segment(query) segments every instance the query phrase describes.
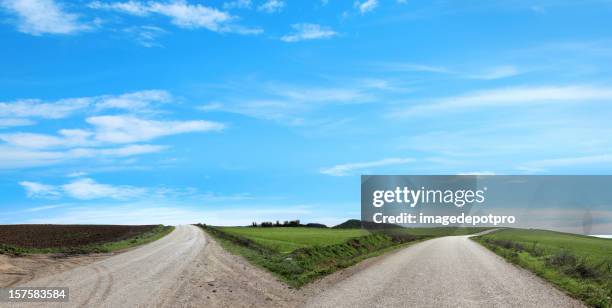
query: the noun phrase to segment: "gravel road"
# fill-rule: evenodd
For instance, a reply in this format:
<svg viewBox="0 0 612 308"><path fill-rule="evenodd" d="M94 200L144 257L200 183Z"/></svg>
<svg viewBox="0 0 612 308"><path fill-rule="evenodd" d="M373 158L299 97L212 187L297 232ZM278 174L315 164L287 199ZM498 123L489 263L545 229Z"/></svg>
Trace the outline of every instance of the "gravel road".
<svg viewBox="0 0 612 308"><path fill-rule="evenodd" d="M584 307L579 301L572 299L532 274L509 264L501 258L473 241L467 236L450 236L422 242L382 258L377 262L339 282L327 287L307 302L306 307L505 307Z"/></svg>
<svg viewBox="0 0 612 308"><path fill-rule="evenodd" d="M22 307L224 307L281 307L294 306L302 301L298 294L279 282L269 274L249 265L242 259L225 252L217 243L211 240L197 226L177 226L173 232L161 239L133 250L110 257L101 261L42 278L33 280L20 286L70 287L70 299L68 303L41 304L30 303Z"/></svg>

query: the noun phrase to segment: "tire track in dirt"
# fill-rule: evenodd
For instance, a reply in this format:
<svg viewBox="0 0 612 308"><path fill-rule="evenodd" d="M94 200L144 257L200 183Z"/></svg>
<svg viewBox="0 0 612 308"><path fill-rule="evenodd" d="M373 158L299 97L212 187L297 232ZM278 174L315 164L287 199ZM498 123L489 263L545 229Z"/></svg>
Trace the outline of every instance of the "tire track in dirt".
<svg viewBox="0 0 612 308"><path fill-rule="evenodd" d="M368 267L320 290L309 299L304 307L345 307L349 308L372 307L552 307L584 307L583 303L566 295L547 282L527 271L516 267L473 241L467 236L449 236L422 242L383 257ZM333 279L333 275L325 279Z"/></svg>
<svg viewBox="0 0 612 308"><path fill-rule="evenodd" d="M303 302L298 293L279 282L270 274L254 267L241 258L228 253L206 235L201 229L194 226L178 226L173 232L161 239L140 247L91 264L75 268L64 272L33 280L21 286L60 287L69 287L70 301L66 303L29 303L26 307L132 307L136 306L157 307L293 307Z"/></svg>

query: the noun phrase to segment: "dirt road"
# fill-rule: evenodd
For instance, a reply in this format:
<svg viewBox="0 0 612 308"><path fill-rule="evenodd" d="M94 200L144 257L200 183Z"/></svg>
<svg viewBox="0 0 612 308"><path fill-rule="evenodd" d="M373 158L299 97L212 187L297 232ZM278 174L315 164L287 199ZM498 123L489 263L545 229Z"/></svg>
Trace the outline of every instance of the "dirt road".
<svg viewBox="0 0 612 308"><path fill-rule="evenodd" d="M353 267L333 274L298 291L290 289L268 273L252 266L243 259L228 253L195 226L179 226L170 235L142 247L20 285L70 287L70 303L53 304L43 303L39 307L303 307L539 307L584 307L580 302L570 298L532 274L510 264L465 236L445 237L422 242L388 255L367 260ZM37 307L31 303L22 307Z"/></svg>
<svg viewBox="0 0 612 308"><path fill-rule="evenodd" d="M70 302L52 305L45 303L39 307L59 306L74 307L255 307L295 306L303 301L296 292L287 288L270 275L245 263L245 261L226 252L214 242L209 240L199 228L192 226L178 226L172 233L157 241L130 251L87 265L75 268L64 272L28 282L22 286L70 287ZM31 303L27 307L37 306Z"/></svg>
<svg viewBox="0 0 612 308"><path fill-rule="evenodd" d="M585 307L579 302L569 297L533 275L508 263L493 253L469 239L469 236L451 236L425 241L382 258L375 263L345 279L324 289L306 303L306 307L480 307Z"/></svg>

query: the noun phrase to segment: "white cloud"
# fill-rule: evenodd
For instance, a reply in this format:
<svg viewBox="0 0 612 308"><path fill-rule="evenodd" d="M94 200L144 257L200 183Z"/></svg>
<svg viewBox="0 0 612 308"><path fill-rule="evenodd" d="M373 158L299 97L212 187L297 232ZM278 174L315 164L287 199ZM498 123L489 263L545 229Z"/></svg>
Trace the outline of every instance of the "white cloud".
<svg viewBox="0 0 612 308"><path fill-rule="evenodd" d="M168 146L152 145L143 145L136 144L130 145L124 147L100 149L96 151L102 155L109 156L124 157L145 154L156 153L165 150Z"/></svg>
<svg viewBox="0 0 612 308"><path fill-rule="evenodd" d="M296 42L305 40L309 40L329 38L337 35L338 33L326 27L323 27L317 24L303 23L299 23L297 24L293 24L292 27L294 29L294 33L287 35L281 37L281 40L287 42Z"/></svg>
<svg viewBox="0 0 612 308"><path fill-rule="evenodd" d="M211 104L207 104L197 107L198 110L206 112L210 111L221 110L223 109L223 105L219 103L209 103Z"/></svg>
<svg viewBox="0 0 612 308"><path fill-rule="evenodd" d="M362 14L372 11L378 6L378 0L367 0L363 2L359 2L357 1L356 0L355 5L359 10Z"/></svg>
<svg viewBox="0 0 612 308"><path fill-rule="evenodd" d="M211 192L201 193L196 188L190 187L183 188L153 187L140 187L129 185L115 185L100 183L90 178L86 177L86 173L80 172L67 175L73 179L68 183L60 185L49 185L35 182L23 181L19 183L26 191L27 196L31 198L56 198L64 196L80 200L107 199L126 200L133 199L175 200L178 198L186 198L200 202L210 203L231 202L259 199L248 194L219 195Z"/></svg>
<svg viewBox="0 0 612 308"><path fill-rule="evenodd" d="M313 103L358 103L371 98L364 90L355 88L335 88L313 87L302 87L278 86L273 93L274 95L285 98L291 101L297 101Z"/></svg>
<svg viewBox="0 0 612 308"><path fill-rule="evenodd" d="M147 192L148 189L131 186L117 186L99 183L89 178L82 178L80 177L67 184L55 186L35 182L23 181L19 183L26 191L28 198L57 198L66 195L72 198L82 200L87 200L107 198L122 200L130 199L142 196Z"/></svg>
<svg viewBox="0 0 612 308"><path fill-rule="evenodd" d="M68 208L55 217L47 215L35 218L31 218L21 223L64 223L99 224L109 223L122 224L157 224L161 223L174 225L181 224L188 224L201 222L213 225L237 226L248 225L253 221L266 221L271 219L288 220L300 218L304 221L319 222L312 218L315 212L303 205L286 205L282 207L273 207L266 205L250 205L238 208L220 209L207 209L200 206L194 207L183 205L178 205L174 202L170 204L163 203L154 205L147 201L141 201L118 205L113 205L78 207ZM320 215L321 210L315 213ZM338 218L337 222L343 220Z"/></svg>
<svg viewBox="0 0 612 308"><path fill-rule="evenodd" d="M520 75L525 72L512 65L505 65L495 66L480 70L473 70L477 72L464 71L453 69L447 67L413 63L392 63L377 63L376 66L386 71L399 72L417 72L441 74L447 75L463 79L493 80L506 78Z"/></svg>
<svg viewBox="0 0 612 308"><path fill-rule="evenodd" d="M21 148L37 149L94 146L98 146L110 143L133 143L152 140L161 137L185 133L196 132L218 131L223 129L224 125L220 123L200 120L192 121L167 121L147 120L128 115L117 115L115 116L103 116L89 117L85 121L94 126L93 130L73 129L65 129L59 130L58 135L52 135L32 133L18 133L0 134L0 140L10 145ZM151 146L136 145L128 150L122 149L123 153L143 151L148 152Z"/></svg>
<svg viewBox="0 0 612 308"><path fill-rule="evenodd" d="M222 104L217 103L201 106L199 109L205 111L216 110L233 113L266 120L272 120L291 125L299 125L303 124L302 117L308 113L327 106L345 104L358 104L373 101L376 96L370 93L371 88L362 86L350 88L332 87L289 86L284 84L272 83L264 89L265 92L262 98L250 98L243 100L239 100L233 104L229 103ZM255 95L250 94L251 97Z"/></svg>
<svg viewBox="0 0 612 308"><path fill-rule="evenodd" d="M463 111L486 107L532 106L539 104L580 103L595 101L599 101L612 100L612 89L608 88L591 86L582 86L551 86L529 87L515 87L481 91L453 97L444 98L428 104L415 105L406 109L393 112L392 116L404 116L425 114L454 111Z"/></svg>
<svg viewBox="0 0 612 308"><path fill-rule="evenodd" d="M56 187L51 185L47 185L39 183L27 181L18 182L26 191L27 196L30 198L55 198L60 196L61 194Z"/></svg>
<svg viewBox="0 0 612 308"><path fill-rule="evenodd" d="M114 143L129 143L146 141L165 136L193 132L197 132L218 131L223 129L224 125L220 123L200 120L194 121L161 121L140 119L132 116L98 116L86 118L86 121L95 127L95 138L97 141Z"/></svg>
<svg viewBox="0 0 612 308"><path fill-rule="evenodd" d="M266 0L266 1L259 6L258 5L258 10L261 11L268 13L273 13L281 11L284 7L285 6L285 2L280 0Z"/></svg>
<svg viewBox="0 0 612 308"><path fill-rule="evenodd" d="M95 107L97 110L110 109L118 109L134 111L142 111L148 109L153 103L164 103L171 102L173 99L172 95L168 92L163 90L146 90L128 93L114 96L109 95L94 97L95 101Z"/></svg>
<svg viewBox="0 0 612 308"><path fill-rule="evenodd" d="M518 168L520 170L540 172L544 171L548 168L571 167L576 166L593 165L612 164L612 154L602 154L598 155L591 155L570 157L566 157L533 161L523 165Z"/></svg>
<svg viewBox="0 0 612 308"><path fill-rule="evenodd" d="M342 164L331 167L325 168L320 169L320 173L333 176L345 176L350 175L357 171L363 171L368 169L381 167L395 165L402 165L410 163L414 161L414 159L408 158L388 158L380 160L365 162Z"/></svg>
<svg viewBox="0 0 612 308"><path fill-rule="evenodd" d="M230 1L223 3L223 8L227 10L232 9L246 9L251 8L252 4L252 0L233 0L235 1Z"/></svg>
<svg viewBox="0 0 612 308"><path fill-rule="evenodd" d="M23 210L23 212L30 213L38 212L43 211L60 208L66 206L63 204L55 204L53 205L47 205L43 206L35 207L28 208Z"/></svg>
<svg viewBox="0 0 612 308"><path fill-rule="evenodd" d="M68 177L82 177L87 175L87 173L85 172L73 172L66 175Z"/></svg>
<svg viewBox="0 0 612 308"><path fill-rule="evenodd" d="M149 14L149 8L147 4L137 1L118 2L106 3L99 1L94 1L89 4L88 7L94 9L110 10L123 12L128 14L140 16L144 16Z"/></svg>
<svg viewBox="0 0 612 308"><path fill-rule="evenodd" d="M168 17L173 24L182 28L195 29L202 28L217 32L232 32L242 34L259 34L263 30L256 28L248 28L232 24L237 18L226 12L221 11L215 8L209 7L199 4L190 4L184 1L162 2L156 1L142 2L138 1L118 2L109 3L96 1L89 4L90 8L94 9L109 10L142 17L152 14L156 14Z"/></svg>
<svg viewBox="0 0 612 308"><path fill-rule="evenodd" d="M145 90L115 95L106 95L75 98L70 98L47 102L37 99L21 99L10 102L0 102L0 117L58 119L65 118L77 112L84 111L90 108L99 111L109 109L117 109L128 110L134 112L150 112L153 105L172 101L171 94L163 90Z"/></svg>
<svg viewBox="0 0 612 308"><path fill-rule="evenodd" d="M172 94L162 90L147 90L114 95L106 95L59 100L54 102L44 102L40 100L22 100L0 103L0 122L9 125L26 125L34 122L29 118L59 119L68 117L75 113L80 112L89 114L114 109L131 111L129 115L90 116L84 120L91 126L77 129L59 129L56 134L49 134L26 132L0 133L0 169L9 169L42 166L86 158L116 158L155 153L165 150L167 146L140 143L161 137L192 132L218 131L224 128L224 124L208 121L197 120L189 121L168 121L147 119L136 115L139 113L158 114L157 105L174 101ZM127 144L122 147L110 147L114 144Z"/></svg>
<svg viewBox="0 0 612 308"><path fill-rule="evenodd" d="M33 125L36 123L33 121L28 119L12 118L0 118L0 128L4 128L20 126L26 126Z"/></svg>
<svg viewBox="0 0 612 308"><path fill-rule="evenodd" d="M163 45L157 41L158 37L167 33L164 29L154 26L134 26L123 29L123 32L132 37L137 43L146 48L163 47Z"/></svg>
<svg viewBox="0 0 612 308"><path fill-rule="evenodd" d="M0 169L10 169L36 167L57 164L63 162L89 158L125 157L159 152L167 148L165 146L147 145L129 145L124 147L112 148L75 148L67 150L44 150L18 147L12 146L0 145Z"/></svg>
<svg viewBox="0 0 612 308"><path fill-rule="evenodd" d="M153 2L149 4L149 11L170 17L172 22L179 27L188 28L205 28L212 31L222 31L226 28L224 24L231 20L233 17L226 13L213 8L206 7L202 5L188 5L190 4L180 2L166 3Z"/></svg>
<svg viewBox="0 0 612 308"><path fill-rule="evenodd" d="M502 66L494 67L484 72L477 74L469 75L469 78L486 80L490 80L501 79L516 76L521 73L517 67L509 65L505 65L507 66Z"/></svg>
<svg viewBox="0 0 612 308"><path fill-rule="evenodd" d="M90 105L90 100L87 98L76 98L74 99L63 99L52 102L46 102L36 99L25 99L8 102L0 102L0 116L5 117L23 118L30 117L53 119L63 118L75 112L83 109Z"/></svg>
<svg viewBox="0 0 612 308"><path fill-rule="evenodd" d="M29 133L0 134L0 140L15 146L25 148L52 148L57 147L80 146L91 144L89 139L93 134L87 131L75 129L64 129L59 131L59 136L55 136L43 134Z"/></svg>
<svg viewBox="0 0 612 308"><path fill-rule="evenodd" d="M377 63L376 66L383 69L387 71L404 72L419 72L436 73L440 73L445 74L452 73L448 68L441 66L437 66L424 64L408 63Z"/></svg>
<svg viewBox="0 0 612 308"><path fill-rule="evenodd" d="M0 0L0 5L14 14L18 16L18 31L32 35L53 34L70 34L89 29L89 26L80 22L78 15L65 12L63 8L53 0Z"/></svg>
<svg viewBox="0 0 612 308"><path fill-rule="evenodd" d="M98 183L92 179L88 178L80 178L68 184L62 185L61 188L65 194L73 198L83 200L87 200L105 198L117 199L122 200L129 199L144 195L147 189L130 186L116 186Z"/></svg>

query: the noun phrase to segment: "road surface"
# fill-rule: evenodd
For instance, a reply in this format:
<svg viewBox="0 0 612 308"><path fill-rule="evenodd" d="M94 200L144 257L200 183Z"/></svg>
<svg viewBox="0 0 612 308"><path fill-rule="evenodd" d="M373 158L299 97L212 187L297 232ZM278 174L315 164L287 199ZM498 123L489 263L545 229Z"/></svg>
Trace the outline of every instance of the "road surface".
<svg viewBox="0 0 612 308"><path fill-rule="evenodd" d="M243 260L227 253L213 241L209 240L202 230L194 226L179 226L170 234L157 241L85 266L78 267L64 272L31 281L20 286L55 287L68 287L70 298L69 303L41 303L37 304L29 303L22 307L195 307L284 307L293 305L298 302L297 293L277 281L271 275L249 265Z"/></svg>
<svg viewBox="0 0 612 308"><path fill-rule="evenodd" d="M324 289L313 297L306 303L306 307L480 307L584 307L579 301L572 299L532 274L508 263L490 251L469 239L469 236L452 236L434 239L417 244L385 257L361 271Z"/></svg>

